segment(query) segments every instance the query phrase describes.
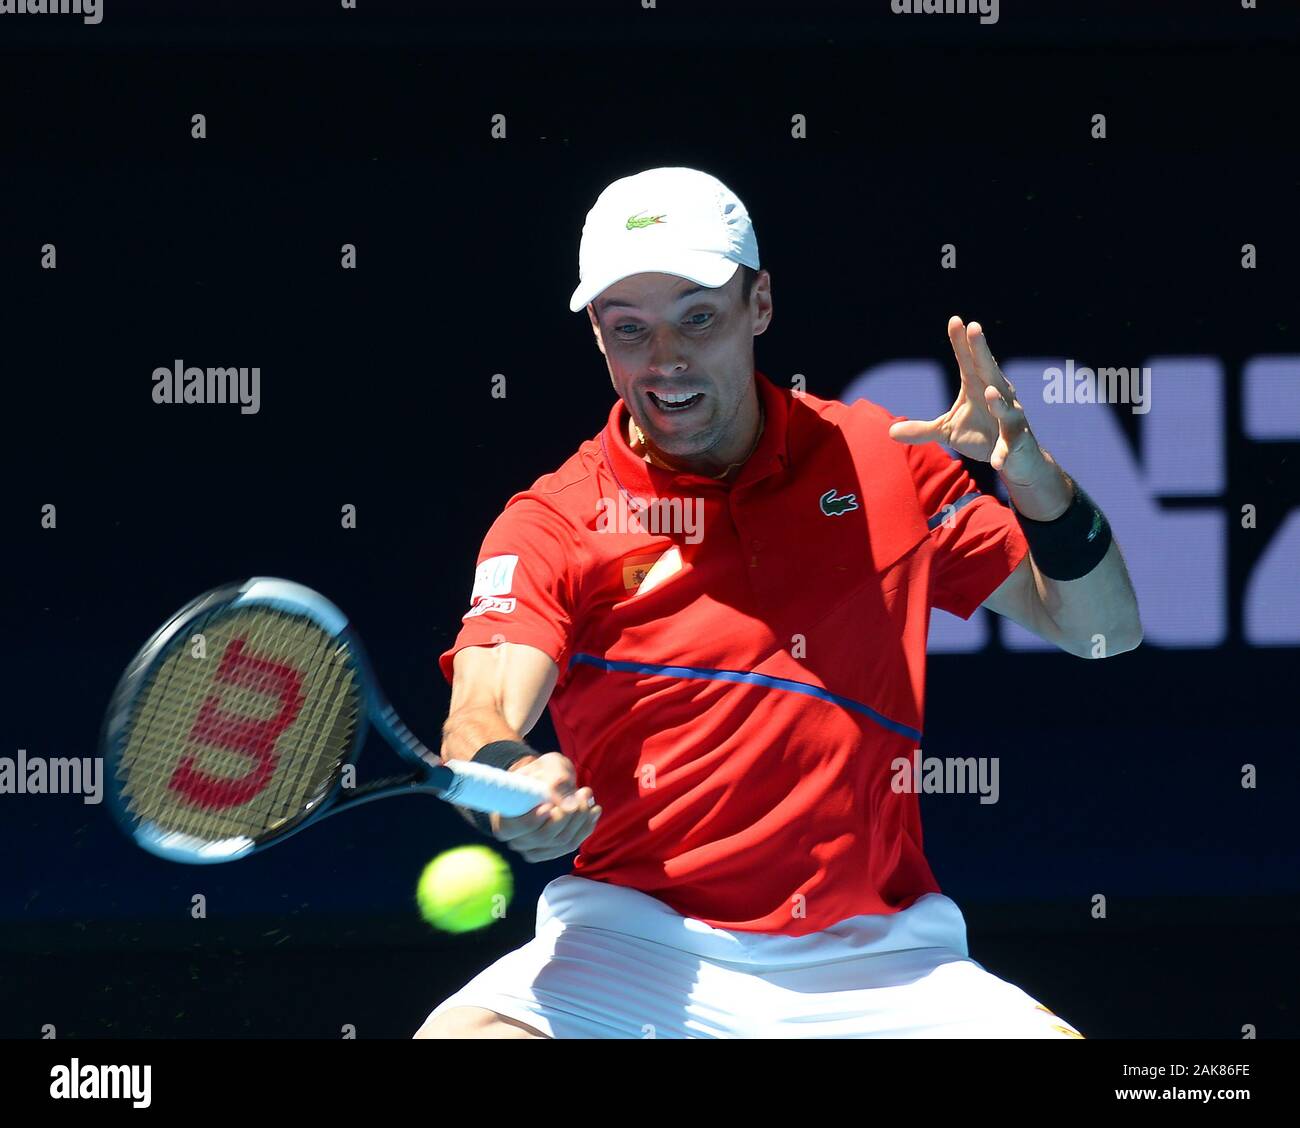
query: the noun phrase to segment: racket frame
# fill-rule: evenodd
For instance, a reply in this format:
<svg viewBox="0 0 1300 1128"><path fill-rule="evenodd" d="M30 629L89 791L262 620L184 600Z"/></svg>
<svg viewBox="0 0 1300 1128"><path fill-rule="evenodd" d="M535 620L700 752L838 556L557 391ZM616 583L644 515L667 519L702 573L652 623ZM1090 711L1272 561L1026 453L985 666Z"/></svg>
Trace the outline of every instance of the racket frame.
<svg viewBox="0 0 1300 1128"><path fill-rule="evenodd" d="M402 794L431 793L453 803L463 779L410 732L381 692L367 653L341 610L315 591L292 581L270 577L254 577L246 581L226 584L200 595L181 608L140 649L119 680L108 707L101 736L101 747L107 771L110 810L119 825L145 850L164 859L191 864L219 863L240 859L277 845L306 827L338 813L375 800ZM195 839L136 818L130 811L118 772L133 708L142 687L178 638L206 615L218 610L265 606L306 617L346 648L356 673L359 696L358 714L351 744L328 789L299 814L262 839L239 837L213 842ZM344 768L357 763L372 726L401 757L419 768L418 774L379 778L355 787L343 787Z"/></svg>

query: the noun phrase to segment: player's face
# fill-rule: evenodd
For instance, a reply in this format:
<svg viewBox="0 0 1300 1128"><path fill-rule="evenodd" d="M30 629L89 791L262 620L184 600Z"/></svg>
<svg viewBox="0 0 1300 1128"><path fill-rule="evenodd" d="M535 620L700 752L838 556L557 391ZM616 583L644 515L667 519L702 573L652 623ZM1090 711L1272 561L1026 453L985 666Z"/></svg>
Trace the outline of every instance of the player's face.
<svg viewBox="0 0 1300 1128"><path fill-rule="evenodd" d="M725 286L707 289L679 276L659 273L636 274L606 289L588 309L599 347L605 356L614 387L653 448L678 464L713 473L746 456L758 428L758 406L754 383L753 337L765 330L771 318L770 278L760 270L748 302L742 300L742 272L738 269Z"/></svg>

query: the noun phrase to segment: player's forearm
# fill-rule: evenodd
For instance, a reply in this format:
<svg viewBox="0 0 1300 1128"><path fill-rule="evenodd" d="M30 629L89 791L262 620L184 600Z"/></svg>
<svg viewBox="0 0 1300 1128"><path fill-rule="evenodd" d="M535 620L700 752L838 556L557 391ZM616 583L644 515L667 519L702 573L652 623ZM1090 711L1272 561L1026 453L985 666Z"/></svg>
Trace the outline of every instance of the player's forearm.
<svg viewBox="0 0 1300 1128"><path fill-rule="evenodd" d="M1112 541L1103 560L1085 576L1075 580L1063 581L1044 577L1035 566L1035 580L1044 609L1060 631L1060 645L1072 653L1085 658L1101 658L1135 649L1143 638L1136 597L1117 542Z"/></svg>
<svg viewBox="0 0 1300 1128"><path fill-rule="evenodd" d="M484 746L497 740L522 741L521 735L508 724L497 709L487 705L479 707L461 708L453 711L444 725L441 755L444 762L455 759L469 761ZM453 805L467 822L482 833L491 835L491 823L483 814L458 805ZM537 757L523 757L516 763L522 765L530 762Z"/></svg>
<svg viewBox="0 0 1300 1128"><path fill-rule="evenodd" d="M1134 649L1143 639L1136 595L1117 542L1112 540L1102 560L1080 578L1065 580L1045 576L1034 562L1035 585L1042 608L1057 628L1057 644L1081 657L1104 657ZM1075 485L1047 452L1043 450L1043 472L1029 484L1003 480L1013 505L1022 515L1035 521L1051 521L1061 516L1075 499Z"/></svg>
<svg viewBox="0 0 1300 1128"><path fill-rule="evenodd" d="M523 736L507 722L498 709L488 705L459 708L452 712L443 727L441 755L444 762L451 759L470 760L485 745L498 741L522 742Z"/></svg>

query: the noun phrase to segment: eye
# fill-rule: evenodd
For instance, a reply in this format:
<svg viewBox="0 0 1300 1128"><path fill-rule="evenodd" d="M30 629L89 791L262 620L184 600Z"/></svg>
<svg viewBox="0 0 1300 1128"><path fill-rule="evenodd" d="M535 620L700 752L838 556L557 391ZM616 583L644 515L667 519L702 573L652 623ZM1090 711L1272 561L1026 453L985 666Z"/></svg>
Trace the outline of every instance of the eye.
<svg viewBox="0 0 1300 1128"><path fill-rule="evenodd" d="M694 327L701 327L710 323L710 321L715 315L711 312L701 312L694 315L688 319L688 324ZM702 321L698 319L701 318L710 319Z"/></svg>
<svg viewBox="0 0 1300 1128"><path fill-rule="evenodd" d="M629 335L637 331L637 326L633 323L626 323L614 326L614 331L625 335Z"/></svg>

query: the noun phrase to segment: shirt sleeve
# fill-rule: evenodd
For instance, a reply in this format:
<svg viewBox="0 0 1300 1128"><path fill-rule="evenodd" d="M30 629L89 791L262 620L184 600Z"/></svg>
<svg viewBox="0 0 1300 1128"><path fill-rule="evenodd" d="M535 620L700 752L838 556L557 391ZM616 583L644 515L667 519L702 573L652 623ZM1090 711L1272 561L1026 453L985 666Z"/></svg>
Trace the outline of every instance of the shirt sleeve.
<svg viewBox="0 0 1300 1128"><path fill-rule="evenodd" d="M967 620L1013 571L1028 552L1028 545L1012 510L993 496L979 493L976 483L960 461L935 442L908 447L908 455L917 492L935 549L932 566L930 604Z"/></svg>
<svg viewBox="0 0 1300 1128"><path fill-rule="evenodd" d="M486 534L479 552L467 611L454 644L439 657L439 667L445 679L451 683L454 655L467 646L491 646L504 642L530 645L545 652L564 672L573 634L578 542L575 532L559 514L532 495L521 494L511 499Z"/></svg>

